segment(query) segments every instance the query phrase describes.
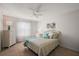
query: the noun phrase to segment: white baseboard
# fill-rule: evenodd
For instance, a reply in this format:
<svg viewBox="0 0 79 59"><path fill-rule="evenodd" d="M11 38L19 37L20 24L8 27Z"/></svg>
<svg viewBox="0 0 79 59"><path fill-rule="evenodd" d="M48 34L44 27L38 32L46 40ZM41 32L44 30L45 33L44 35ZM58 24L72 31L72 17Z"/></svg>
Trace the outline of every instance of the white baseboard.
<svg viewBox="0 0 79 59"><path fill-rule="evenodd" d="M59 45L62 47L75 51L79 52L79 50L74 48L63 45Z"/></svg>

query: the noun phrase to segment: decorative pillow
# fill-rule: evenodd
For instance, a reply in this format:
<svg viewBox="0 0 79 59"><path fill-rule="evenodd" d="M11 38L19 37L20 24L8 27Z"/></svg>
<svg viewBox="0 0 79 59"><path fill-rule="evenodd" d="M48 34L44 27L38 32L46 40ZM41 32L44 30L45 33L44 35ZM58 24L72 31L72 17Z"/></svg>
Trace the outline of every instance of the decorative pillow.
<svg viewBox="0 0 79 59"><path fill-rule="evenodd" d="M49 39L57 39L59 36L59 32L53 32L49 33Z"/></svg>
<svg viewBox="0 0 79 59"><path fill-rule="evenodd" d="M52 39L54 39L58 38L58 33L56 32L54 32L53 36L52 34Z"/></svg>
<svg viewBox="0 0 79 59"><path fill-rule="evenodd" d="M48 37L49 35L49 39L52 39L52 35L55 34L53 32L49 32Z"/></svg>
<svg viewBox="0 0 79 59"><path fill-rule="evenodd" d="M43 38L48 39L49 38L48 34L50 34L48 32L44 32L43 34Z"/></svg>

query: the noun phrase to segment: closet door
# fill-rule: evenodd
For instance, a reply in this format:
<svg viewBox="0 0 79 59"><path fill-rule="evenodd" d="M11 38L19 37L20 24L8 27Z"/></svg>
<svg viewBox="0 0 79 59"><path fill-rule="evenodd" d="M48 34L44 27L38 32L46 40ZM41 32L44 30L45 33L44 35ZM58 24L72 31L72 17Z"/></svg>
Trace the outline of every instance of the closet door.
<svg viewBox="0 0 79 59"><path fill-rule="evenodd" d="M14 26L15 28L14 23L14 19L12 17L6 16L4 14L3 19L3 27L2 36L1 45L4 49L4 47L9 47L14 44L16 43L16 40L15 37L16 39L15 34L15 30Z"/></svg>
<svg viewBox="0 0 79 59"><path fill-rule="evenodd" d="M10 26L10 46L16 43L16 39L15 30L15 25L13 21L12 24Z"/></svg>

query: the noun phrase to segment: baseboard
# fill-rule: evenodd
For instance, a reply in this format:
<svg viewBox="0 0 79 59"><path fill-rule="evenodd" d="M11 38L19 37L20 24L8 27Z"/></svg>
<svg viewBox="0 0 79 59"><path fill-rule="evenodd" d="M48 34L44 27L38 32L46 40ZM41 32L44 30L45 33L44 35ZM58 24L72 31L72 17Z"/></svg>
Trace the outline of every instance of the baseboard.
<svg viewBox="0 0 79 59"><path fill-rule="evenodd" d="M79 52L79 50L69 47L64 45L60 45L60 47L61 47L72 50L72 51Z"/></svg>

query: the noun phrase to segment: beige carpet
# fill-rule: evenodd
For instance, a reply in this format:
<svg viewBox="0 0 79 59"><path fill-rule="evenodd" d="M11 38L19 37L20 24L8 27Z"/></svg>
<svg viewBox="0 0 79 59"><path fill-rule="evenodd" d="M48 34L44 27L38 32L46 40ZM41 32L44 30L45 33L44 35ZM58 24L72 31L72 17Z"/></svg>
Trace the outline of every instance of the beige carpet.
<svg viewBox="0 0 79 59"><path fill-rule="evenodd" d="M7 49L6 49L1 52L0 51L0 56L37 56L37 54L36 54L32 51L26 47L24 47L23 42L22 43L18 43L14 45ZM59 47L56 48L56 49L49 54L49 56L79 56L79 53L65 48Z"/></svg>

